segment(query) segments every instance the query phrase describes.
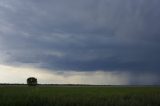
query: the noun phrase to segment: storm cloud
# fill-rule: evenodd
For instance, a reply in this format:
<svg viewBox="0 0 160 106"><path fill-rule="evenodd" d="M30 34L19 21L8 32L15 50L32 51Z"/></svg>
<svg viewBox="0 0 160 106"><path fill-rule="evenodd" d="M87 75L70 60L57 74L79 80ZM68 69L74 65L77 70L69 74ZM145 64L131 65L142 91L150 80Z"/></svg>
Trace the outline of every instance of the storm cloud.
<svg viewBox="0 0 160 106"><path fill-rule="evenodd" d="M102 71L120 72L143 73L143 72L159 74L160 68L159 66L160 62L160 20L160 12L159 8L160 2L159 0L66 0L39 0L38 2L33 0L12 0L8 1L4 0L0 0L0 48L1 64L5 64L9 65L18 66L28 65L41 68L53 70L62 70L67 72L68 70L81 71L91 71L104 70Z"/></svg>

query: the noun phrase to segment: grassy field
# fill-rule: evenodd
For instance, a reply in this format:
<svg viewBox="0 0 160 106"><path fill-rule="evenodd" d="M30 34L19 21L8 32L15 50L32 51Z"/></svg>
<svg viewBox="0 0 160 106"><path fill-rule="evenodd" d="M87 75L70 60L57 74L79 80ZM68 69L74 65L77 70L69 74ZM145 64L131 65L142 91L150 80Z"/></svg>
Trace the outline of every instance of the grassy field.
<svg viewBox="0 0 160 106"><path fill-rule="evenodd" d="M17 86L1 86L0 89L0 106L160 106L160 87L90 87L92 86L88 87L87 86L83 87L75 87L77 86L71 87L72 86L64 87L61 86L57 87L37 87Z"/></svg>

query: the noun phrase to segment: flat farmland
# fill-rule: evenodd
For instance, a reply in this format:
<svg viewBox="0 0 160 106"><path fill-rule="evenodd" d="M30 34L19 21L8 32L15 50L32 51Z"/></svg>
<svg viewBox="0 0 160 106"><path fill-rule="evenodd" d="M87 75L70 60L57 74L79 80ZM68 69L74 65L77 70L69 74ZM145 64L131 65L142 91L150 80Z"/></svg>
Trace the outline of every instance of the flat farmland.
<svg viewBox="0 0 160 106"><path fill-rule="evenodd" d="M0 106L160 106L160 87L154 86L156 87L146 86L137 87L135 86L122 86L124 87L118 86L67 86L42 86L30 87L23 85L24 86L19 85L11 86L2 86L4 85L0 86Z"/></svg>

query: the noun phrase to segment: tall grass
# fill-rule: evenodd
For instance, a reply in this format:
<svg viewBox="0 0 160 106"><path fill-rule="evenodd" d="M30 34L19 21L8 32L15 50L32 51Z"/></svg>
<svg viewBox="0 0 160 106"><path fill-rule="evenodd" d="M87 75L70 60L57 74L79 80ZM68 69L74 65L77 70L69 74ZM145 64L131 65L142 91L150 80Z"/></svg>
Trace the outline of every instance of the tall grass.
<svg viewBox="0 0 160 106"><path fill-rule="evenodd" d="M160 106L160 88L158 87L0 87L0 106Z"/></svg>

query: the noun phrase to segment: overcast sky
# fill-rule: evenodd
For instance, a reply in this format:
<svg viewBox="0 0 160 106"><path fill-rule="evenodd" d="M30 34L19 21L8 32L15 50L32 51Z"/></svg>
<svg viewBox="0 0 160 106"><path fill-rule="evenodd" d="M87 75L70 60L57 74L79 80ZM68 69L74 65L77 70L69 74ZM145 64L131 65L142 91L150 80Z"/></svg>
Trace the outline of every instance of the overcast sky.
<svg viewBox="0 0 160 106"><path fill-rule="evenodd" d="M26 77L32 76L38 77L41 83L77 83L100 84L160 84L160 20L160 1L158 0L37 0L0 0L0 77L3 78L0 82L2 83L6 82L13 83L25 83ZM23 73L28 73L27 76ZM50 76L48 80L48 75ZM18 76L20 77L13 77Z"/></svg>

